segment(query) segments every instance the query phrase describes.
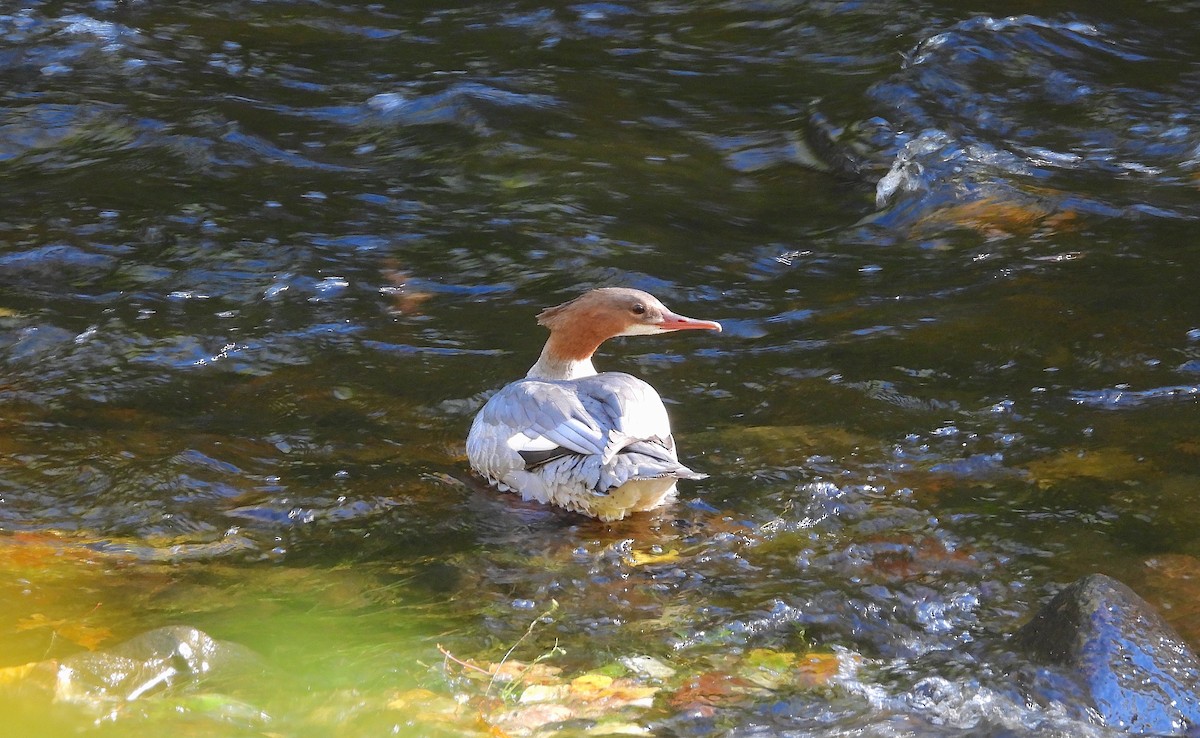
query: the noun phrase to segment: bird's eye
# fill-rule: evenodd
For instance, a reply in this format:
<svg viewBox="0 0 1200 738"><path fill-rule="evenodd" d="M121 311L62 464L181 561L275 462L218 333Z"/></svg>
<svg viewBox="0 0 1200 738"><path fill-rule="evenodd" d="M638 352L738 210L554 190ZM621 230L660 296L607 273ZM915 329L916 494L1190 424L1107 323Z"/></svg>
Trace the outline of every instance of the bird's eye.
<svg viewBox="0 0 1200 738"><path fill-rule="evenodd" d="M646 312L646 307L640 303L635 303L631 309L634 314L641 315Z"/></svg>

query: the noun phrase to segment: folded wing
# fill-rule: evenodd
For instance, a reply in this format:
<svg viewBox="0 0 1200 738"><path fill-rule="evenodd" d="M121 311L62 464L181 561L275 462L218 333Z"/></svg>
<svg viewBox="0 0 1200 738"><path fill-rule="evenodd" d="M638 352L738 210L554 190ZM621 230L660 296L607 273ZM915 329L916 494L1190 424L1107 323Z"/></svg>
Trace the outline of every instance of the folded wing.
<svg viewBox="0 0 1200 738"><path fill-rule="evenodd" d="M558 493L602 495L632 480L703 478L678 462L665 407L653 387L627 374L610 372L572 380L524 379L509 385L492 397L475 419L466 447L473 467L490 481L534 499L548 501Z"/></svg>

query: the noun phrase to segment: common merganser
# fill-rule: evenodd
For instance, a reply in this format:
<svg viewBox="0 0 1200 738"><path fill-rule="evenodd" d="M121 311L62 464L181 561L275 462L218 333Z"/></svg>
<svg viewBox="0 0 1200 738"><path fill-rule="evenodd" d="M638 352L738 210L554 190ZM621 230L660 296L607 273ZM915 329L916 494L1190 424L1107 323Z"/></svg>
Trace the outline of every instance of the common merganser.
<svg viewBox="0 0 1200 738"><path fill-rule="evenodd" d="M694 329L721 331L720 323L677 315L648 293L630 288L600 288L538 314L537 323L550 329L550 337L526 377L505 386L489 399L474 420L465 445L471 466L490 483L503 490L518 492L525 499L552 504L605 521L621 520L627 513L655 508L673 498L677 480L706 478L679 462L666 410L657 392L644 381L621 372L596 373L591 360L599 345L611 337L647 335Z"/></svg>

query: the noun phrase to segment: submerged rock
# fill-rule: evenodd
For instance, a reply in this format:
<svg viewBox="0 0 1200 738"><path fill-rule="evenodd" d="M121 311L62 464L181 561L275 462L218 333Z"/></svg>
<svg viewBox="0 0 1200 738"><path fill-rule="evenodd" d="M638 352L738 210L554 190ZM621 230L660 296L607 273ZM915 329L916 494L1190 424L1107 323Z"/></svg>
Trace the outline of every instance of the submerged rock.
<svg viewBox="0 0 1200 738"><path fill-rule="evenodd" d="M252 665L257 663L257 657L247 649L237 644L217 640L194 628L183 626L169 626L146 632L107 651L81 653L62 660L58 666L55 696L56 700L87 705L97 704L110 700L130 701L185 681L194 680L230 665Z"/></svg>
<svg viewBox="0 0 1200 738"><path fill-rule="evenodd" d="M1175 735L1200 731L1200 659L1159 614L1127 586L1107 576L1097 574L1080 579L1060 592L1014 635L1014 642L1036 659L1068 667L1078 679L1095 708L1108 726L1137 734Z"/></svg>

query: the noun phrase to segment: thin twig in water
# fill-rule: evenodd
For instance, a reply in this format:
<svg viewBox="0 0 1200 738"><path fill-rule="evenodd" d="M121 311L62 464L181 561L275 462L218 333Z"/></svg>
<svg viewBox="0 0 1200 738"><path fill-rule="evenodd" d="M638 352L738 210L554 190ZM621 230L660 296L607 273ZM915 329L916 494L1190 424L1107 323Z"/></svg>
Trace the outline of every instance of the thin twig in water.
<svg viewBox="0 0 1200 738"><path fill-rule="evenodd" d="M539 621L552 615L557 611L559 604L556 600L552 599L548 610L534 618L529 624L525 632L508 650L497 665L485 692L485 696L489 695L501 668L507 661L520 644L530 636ZM531 667L548 656L560 650L556 639L554 646L550 651L540 656L532 662L521 672L521 677ZM511 683L517 683L519 679L514 678Z"/></svg>
<svg viewBox="0 0 1200 738"><path fill-rule="evenodd" d="M464 668L474 670L484 674L492 674L489 671L478 666L459 659L452 654L445 648L441 644L437 644L436 647L443 655L445 659L453 662Z"/></svg>
<svg viewBox="0 0 1200 738"><path fill-rule="evenodd" d="M444 656L444 662L452 662L463 668L491 676L483 695L488 696L496 682L504 665L509 659L517 648L532 634L538 622L551 616L559 607L557 600L551 600L551 607L533 619L522 636L508 649L500 661L492 665L490 669L486 669L474 664L455 657L450 651L440 644L436 644L436 648ZM540 655L522 669L502 691L502 697L507 698L516 685L522 681L526 673L535 665L553 655L564 653L556 639L552 649Z"/></svg>

